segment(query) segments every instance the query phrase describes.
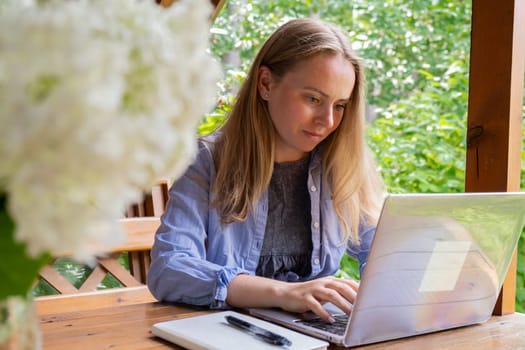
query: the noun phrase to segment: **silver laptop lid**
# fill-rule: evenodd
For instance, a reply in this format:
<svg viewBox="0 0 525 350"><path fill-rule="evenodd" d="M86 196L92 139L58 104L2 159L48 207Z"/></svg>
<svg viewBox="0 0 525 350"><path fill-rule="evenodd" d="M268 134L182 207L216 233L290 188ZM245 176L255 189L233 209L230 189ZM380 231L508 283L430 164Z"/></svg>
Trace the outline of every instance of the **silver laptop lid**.
<svg viewBox="0 0 525 350"><path fill-rule="evenodd" d="M457 193L453 194L417 194L391 195L386 199L370 253L345 339L345 344L352 346L436 331L485 321L490 317L525 221L525 193Z"/></svg>

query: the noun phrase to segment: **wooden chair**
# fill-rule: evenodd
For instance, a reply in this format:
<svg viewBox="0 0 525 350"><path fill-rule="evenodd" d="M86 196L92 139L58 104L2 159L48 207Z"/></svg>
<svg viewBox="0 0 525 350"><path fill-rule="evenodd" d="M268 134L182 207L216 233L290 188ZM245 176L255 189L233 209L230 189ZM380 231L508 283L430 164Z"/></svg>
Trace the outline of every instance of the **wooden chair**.
<svg viewBox="0 0 525 350"><path fill-rule="evenodd" d="M161 179L158 183L151 188L151 192L147 193L144 193L144 199L140 202L129 206L125 214L126 217L148 217L152 216L159 217L164 213L166 204L168 199L168 193L169 179Z"/></svg>
<svg viewBox="0 0 525 350"><path fill-rule="evenodd" d="M109 289L93 292L87 292L64 295L55 295L36 297L36 311L39 316L69 312L77 312L115 306L122 305L129 305L154 302L157 301L149 291L147 285L140 285L142 286Z"/></svg>
<svg viewBox="0 0 525 350"><path fill-rule="evenodd" d="M130 207L126 213L128 217L118 220L127 236L127 240L124 244L101 256L96 259L97 264L86 279L80 286L76 287L53 267L53 262L66 256L56 256L51 263L45 266L40 272L40 279L45 281L57 292L64 295L91 292L97 291L103 279L109 274L119 282L122 287L139 287L146 283L148 270L151 262L150 252L154 239L155 232L160 224L160 216L164 211L168 196L168 180L162 180L152 188L150 193L146 194L143 201ZM122 257L126 258L129 265L129 272L119 261Z"/></svg>
<svg viewBox="0 0 525 350"><path fill-rule="evenodd" d="M147 271L149 267L149 255L154 239L155 232L160 223L159 217L144 217L142 218L124 218L119 221L127 235L127 239L125 243L104 255L97 257L97 264L88 277L78 288L73 285L49 264L40 271L40 278L44 280L55 289L60 294L72 294L96 291L99 286L108 273L110 274L121 283L123 287L137 287L145 284L147 276ZM142 253L143 256L147 256L148 260L136 261L130 260L130 272L119 263L118 258L123 252L134 253Z"/></svg>
<svg viewBox="0 0 525 350"><path fill-rule="evenodd" d="M150 193L145 193L143 201L129 207L126 216L129 217L159 217L164 213L169 196L168 194L169 180L167 179L162 179L154 186L153 186ZM151 262L149 249L147 250L134 250L128 251L129 264L132 275L142 283L146 283L147 272Z"/></svg>

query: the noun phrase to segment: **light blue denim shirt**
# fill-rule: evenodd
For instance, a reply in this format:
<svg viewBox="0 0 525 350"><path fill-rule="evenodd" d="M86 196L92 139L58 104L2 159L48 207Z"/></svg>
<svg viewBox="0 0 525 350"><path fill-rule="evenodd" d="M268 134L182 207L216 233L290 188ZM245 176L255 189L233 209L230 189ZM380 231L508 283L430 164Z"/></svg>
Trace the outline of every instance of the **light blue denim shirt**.
<svg viewBox="0 0 525 350"><path fill-rule="evenodd" d="M253 212L245 221L228 224L222 224L218 212L209 204L216 174L212 155L214 144L200 139L198 153L196 159L183 176L174 183L169 192L170 196L165 214L161 217L161 225L157 232L151 254L152 261L148 276L148 286L152 293L158 300L221 308L226 308L227 286L237 274L255 274L262 246L267 218L268 199L267 192L263 194ZM338 270L341 258L345 252L359 261L361 271L365 264L375 227L361 225L360 230L361 245L356 245L343 242L343 231L333 206L329 191L325 191L327 184L322 179L320 151L315 150L312 154L309 168L308 185L311 202L311 224L313 248L311 258L311 275L301 278L291 271L286 277L287 282L302 281L332 275Z"/></svg>

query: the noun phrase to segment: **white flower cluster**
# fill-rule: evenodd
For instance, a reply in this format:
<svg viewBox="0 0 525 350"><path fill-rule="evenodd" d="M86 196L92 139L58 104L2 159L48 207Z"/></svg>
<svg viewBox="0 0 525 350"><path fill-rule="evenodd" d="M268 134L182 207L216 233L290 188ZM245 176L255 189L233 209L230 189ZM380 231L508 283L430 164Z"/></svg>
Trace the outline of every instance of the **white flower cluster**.
<svg viewBox="0 0 525 350"><path fill-rule="evenodd" d="M10 214L16 223L16 238L27 243L29 255L45 252L70 252L82 260L121 241L124 237L117 223L127 205L140 199L143 189L148 189L160 178L179 176L194 155L196 144L196 128L202 115L211 109L221 74L219 64L208 54L211 5L209 0L179 0L170 8L162 8L150 0L104 0L46 1L38 3L26 0L22 2L13 1L0 8L0 191L7 194Z"/></svg>

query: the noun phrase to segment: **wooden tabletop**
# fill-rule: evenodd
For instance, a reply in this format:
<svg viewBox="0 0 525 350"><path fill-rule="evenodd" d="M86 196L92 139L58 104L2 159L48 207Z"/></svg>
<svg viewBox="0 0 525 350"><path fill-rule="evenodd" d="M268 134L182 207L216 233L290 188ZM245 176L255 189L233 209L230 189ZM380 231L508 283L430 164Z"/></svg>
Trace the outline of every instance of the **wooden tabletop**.
<svg viewBox="0 0 525 350"><path fill-rule="evenodd" d="M181 349L152 335L150 329L154 323L162 321L205 313L210 311L189 308L185 306L149 302L132 305L121 305L96 309L44 315L40 317L43 336L43 346L45 350L58 349L85 349L87 344L93 349ZM525 315L516 313L510 315L494 317L484 324L471 326L442 332L375 344L358 348L364 350L387 349L462 349L512 349L525 348ZM340 349L332 345L329 349Z"/></svg>

